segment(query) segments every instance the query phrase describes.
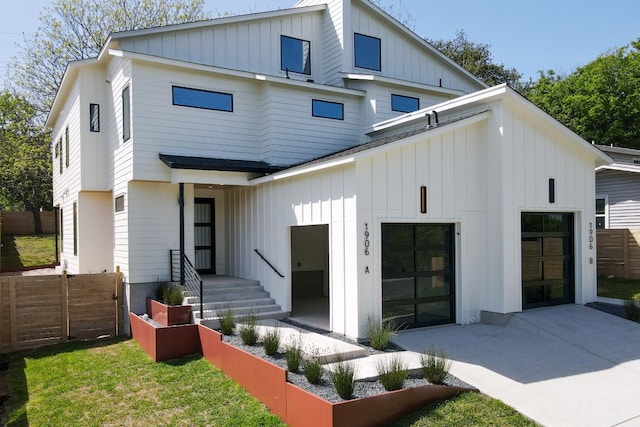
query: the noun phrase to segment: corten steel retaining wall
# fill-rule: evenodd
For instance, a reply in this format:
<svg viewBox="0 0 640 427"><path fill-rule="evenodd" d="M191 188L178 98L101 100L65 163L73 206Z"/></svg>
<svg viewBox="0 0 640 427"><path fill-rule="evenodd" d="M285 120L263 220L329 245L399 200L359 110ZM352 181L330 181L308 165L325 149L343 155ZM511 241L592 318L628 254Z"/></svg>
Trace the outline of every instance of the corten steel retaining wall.
<svg viewBox="0 0 640 427"><path fill-rule="evenodd" d="M2 225L1 235L28 235L35 234L35 224L33 214L27 211L2 211L0 213ZM53 211L43 211L39 213L41 221L43 234L55 234L55 216Z"/></svg>
<svg viewBox="0 0 640 427"><path fill-rule="evenodd" d="M105 335L119 335L122 329L122 303L123 287L122 274L118 271L113 273L70 275L10 276L0 277L0 354L78 339L90 339Z"/></svg>
<svg viewBox="0 0 640 427"><path fill-rule="evenodd" d="M640 279L640 229L599 229L596 234L597 240L597 258L598 276L602 277L613 276L628 279Z"/></svg>

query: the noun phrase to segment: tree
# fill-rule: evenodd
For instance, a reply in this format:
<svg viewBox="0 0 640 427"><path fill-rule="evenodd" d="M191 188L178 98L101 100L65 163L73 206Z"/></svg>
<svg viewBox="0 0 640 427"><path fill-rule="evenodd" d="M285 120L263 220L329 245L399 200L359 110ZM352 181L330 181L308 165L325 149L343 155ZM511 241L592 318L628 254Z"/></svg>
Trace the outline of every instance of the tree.
<svg viewBox="0 0 640 427"><path fill-rule="evenodd" d="M552 72L541 73L539 78L524 94L534 103L588 141L594 141L600 144L612 144L623 147L640 148L640 38L631 44L602 55L564 78Z"/></svg>
<svg viewBox="0 0 640 427"><path fill-rule="evenodd" d="M96 57L111 32L125 31L201 20L209 18L209 14L204 12L204 0L53 0L51 7L45 8L45 12L40 15L41 25L32 38L27 38L23 41L19 55L13 59L12 69L15 75L9 80L14 82L12 89L26 97L32 104L42 118L49 110L68 63L72 61Z"/></svg>
<svg viewBox="0 0 640 427"><path fill-rule="evenodd" d="M37 122L35 109L25 99L4 91L0 96L0 209L27 210L33 212L36 229L36 233L40 234L42 230L39 213L41 209L51 209L52 192L51 163L49 144L50 136Z"/></svg>
<svg viewBox="0 0 640 427"><path fill-rule="evenodd" d="M482 43L475 43L469 40L467 34L462 30L457 30L454 38L450 40L426 40L451 59L471 73L478 77L490 86L506 83L517 90L521 90L524 86L521 80L522 76L515 68L507 68L502 64L496 64L493 59L490 49L490 45Z"/></svg>

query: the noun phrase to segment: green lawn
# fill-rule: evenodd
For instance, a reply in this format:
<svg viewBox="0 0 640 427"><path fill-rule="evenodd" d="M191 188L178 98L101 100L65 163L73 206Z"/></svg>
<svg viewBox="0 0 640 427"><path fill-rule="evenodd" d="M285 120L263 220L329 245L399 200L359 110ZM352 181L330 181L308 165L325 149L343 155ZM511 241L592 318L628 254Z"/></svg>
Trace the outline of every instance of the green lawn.
<svg viewBox="0 0 640 427"><path fill-rule="evenodd" d="M635 296L640 299L640 280L625 279L619 278L598 278L598 296L604 297L615 298L626 300L631 299Z"/></svg>
<svg viewBox="0 0 640 427"><path fill-rule="evenodd" d="M12 355L9 371L9 382L12 392L8 405L9 426L65 425L70 426L102 425L239 426L283 426L279 419L233 381L199 355L164 363L154 363L133 340L118 338L95 342L65 344ZM476 393L468 393L450 401L423 408L393 425L399 426L533 426L534 424L506 405Z"/></svg>
<svg viewBox="0 0 640 427"><path fill-rule="evenodd" d="M2 243L0 263L0 269L3 271L11 271L25 267L30 267L47 265L51 265L55 260L55 235L27 235L23 236L15 235L2 235Z"/></svg>

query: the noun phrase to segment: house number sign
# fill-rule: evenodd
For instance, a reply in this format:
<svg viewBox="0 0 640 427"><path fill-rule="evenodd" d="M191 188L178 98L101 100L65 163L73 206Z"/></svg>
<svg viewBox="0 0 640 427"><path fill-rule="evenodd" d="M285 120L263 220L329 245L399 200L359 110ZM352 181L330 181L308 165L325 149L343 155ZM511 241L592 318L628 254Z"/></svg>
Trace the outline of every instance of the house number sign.
<svg viewBox="0 0 640 427"><path fill-rule="evenodd" d="M365 256L369 256L370 252L369 250L370 242L369 238L370 234L368 228L368 223L365 223L364 240L364 252ZM369 274L370 272L369 267L365 265L365 274Z"/></svg>
<svg viewBox="0 0 640 427"><path fill-rule="evenodd" d="M589 224L589 240L588 238L589 244L589 250L593 250L593 239L594 241L593 234L593 224L591 221ZM593 257L590 257L589 259L589 263L592 264L593 264Z"/></svg>

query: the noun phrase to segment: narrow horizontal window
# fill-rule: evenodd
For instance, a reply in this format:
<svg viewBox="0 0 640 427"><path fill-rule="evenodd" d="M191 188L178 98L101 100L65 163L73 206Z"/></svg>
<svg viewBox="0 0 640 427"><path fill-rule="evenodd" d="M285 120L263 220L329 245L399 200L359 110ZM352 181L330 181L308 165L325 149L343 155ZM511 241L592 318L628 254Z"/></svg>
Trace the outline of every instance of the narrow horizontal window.
<svg viewBox="0 0 640 427"><path fill-rule="evenodd" d="M120 212L124 211L124 195L122 195L115 198L115 210L116 212Z"/></svg>
<svg viewBox="0 0 640 427"><path fill-rule="evenodd" d="M315 117L327 118L331 119L342 120L344 119L344 105L341 103L331 102L314 99L312 101L312 115Z"/></svg>
<svg viewBox="0 0 640 427"><path fill-rule="evenodd" d="M123 143L129 140L131 136L131 118L129 86L126 86L122 92L122 113L123 135Z"/></svg>
<svg viewBox="0 0 640 427"><path fill-rule="evenodd" d="M358 67L377 71L381 71L381 39L356 33L354 35L354 44L355 66Z"/></svg>
<svg viewBox="0 0 640 427"><path fill-rule="evenodd" d="M284 71L311 75L310 62L310 42L308 41L281 35L281 69Z"/></svg>
<svg viewBox="0 0 640 427"><path fill-rule="evenodd" d="M89 108L90 124L90 131L93 132L100 132L100 121L99 108L99 104L95 104L91 103Z"/></svg>
<svg viewBox="0 0 640 427"><path fill-rule="evenodd" d="M222 111L233 112L233 96L232 94L174 86L173 85L172 90L173 105Z"/></svg>
<svg viewBox="0 0 640 427"><path fill-rule="evenodd" d="M392 93L391 98L392 111L403 112L407 113L419 110L419 98L405 96L393 94Z"/></svg>

